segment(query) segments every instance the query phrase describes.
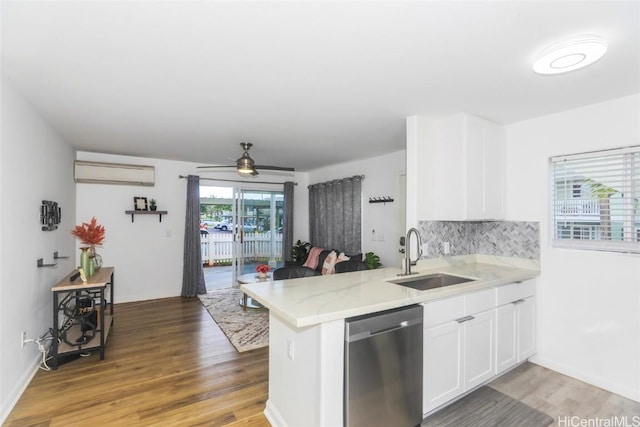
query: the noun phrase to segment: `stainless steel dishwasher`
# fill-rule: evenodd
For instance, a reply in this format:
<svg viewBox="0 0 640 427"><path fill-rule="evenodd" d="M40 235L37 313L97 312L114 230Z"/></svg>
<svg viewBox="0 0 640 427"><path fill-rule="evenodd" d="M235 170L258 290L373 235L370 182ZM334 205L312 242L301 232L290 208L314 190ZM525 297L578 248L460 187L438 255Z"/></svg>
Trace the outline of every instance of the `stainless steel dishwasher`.
<svg viewBox="0 0 640 427"><path fill-rule="evenodd" d="M368 426L383 426L406 427L417 426L422 422L423 324L423 307L417 305L346 319L345 330L344 416L345 427Z"/></svg>

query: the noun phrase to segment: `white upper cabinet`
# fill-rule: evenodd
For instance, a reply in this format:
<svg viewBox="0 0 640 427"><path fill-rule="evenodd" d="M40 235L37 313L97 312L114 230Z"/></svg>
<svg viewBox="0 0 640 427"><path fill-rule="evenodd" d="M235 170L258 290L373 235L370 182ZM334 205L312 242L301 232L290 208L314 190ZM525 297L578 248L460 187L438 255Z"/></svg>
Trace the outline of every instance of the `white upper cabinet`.
<svg viewBox="0 0 640 427"><path fill-rule="evenodd" d="M428 220L495 220L504 218L504 170L505 132L502 126L465 113L459 113L454 115L434 118L421 116L411 116L407 120L407 221Z"/></svg>

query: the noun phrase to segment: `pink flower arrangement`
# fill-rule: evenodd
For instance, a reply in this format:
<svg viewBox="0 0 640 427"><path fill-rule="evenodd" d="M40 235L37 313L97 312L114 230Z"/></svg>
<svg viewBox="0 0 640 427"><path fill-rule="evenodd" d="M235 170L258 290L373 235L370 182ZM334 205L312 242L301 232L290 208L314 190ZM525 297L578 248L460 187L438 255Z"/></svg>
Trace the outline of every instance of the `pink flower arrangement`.
<svg viewBox="0 0 640 427"><path fill-rule="evenodd" d="M264 264L259 264L258 266L257 264L256 270L258 273L262 273L265 274L270 271L270 267L268 265Z"/></svg>

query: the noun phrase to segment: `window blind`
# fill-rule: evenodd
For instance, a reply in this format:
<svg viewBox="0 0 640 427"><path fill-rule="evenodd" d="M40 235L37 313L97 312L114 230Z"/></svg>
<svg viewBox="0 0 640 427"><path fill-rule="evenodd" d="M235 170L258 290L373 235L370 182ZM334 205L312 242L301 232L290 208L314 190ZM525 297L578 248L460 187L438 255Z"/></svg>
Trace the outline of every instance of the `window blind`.
<svg viewBox="0 0 640 427"><path fill-rule="evenodd" d="M610 251L640 253L640 145L616 149L554 157L550 158L552 177L553 246Z"/></svg>

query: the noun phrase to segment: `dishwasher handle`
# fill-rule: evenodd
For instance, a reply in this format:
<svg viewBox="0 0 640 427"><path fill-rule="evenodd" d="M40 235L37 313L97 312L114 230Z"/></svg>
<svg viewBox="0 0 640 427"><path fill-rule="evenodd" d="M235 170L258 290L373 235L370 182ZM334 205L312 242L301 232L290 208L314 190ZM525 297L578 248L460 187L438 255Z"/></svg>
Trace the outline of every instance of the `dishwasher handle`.
<svg viewBox="0 0 640 427"><path fill-rule="evenodd" d="M370 332L370 336L373 336L401 329L408 326L408 321L403 321L398 325L382 329L376 331Z"/></svg>
<svg viewBox="0 0 640 427"><path fill-rule="evenodd" d="M370 330L361 331L357 333L351 334L345 336L345 341L350 342L354 342L358 341L379 335L403 329L412 326L417 325L421 325L423 322L421 318L419 319L411 319L402 321L398 324L385 328L372 331Z"/></svg>

